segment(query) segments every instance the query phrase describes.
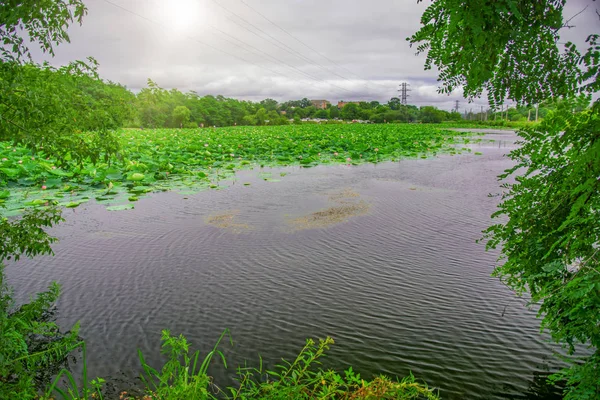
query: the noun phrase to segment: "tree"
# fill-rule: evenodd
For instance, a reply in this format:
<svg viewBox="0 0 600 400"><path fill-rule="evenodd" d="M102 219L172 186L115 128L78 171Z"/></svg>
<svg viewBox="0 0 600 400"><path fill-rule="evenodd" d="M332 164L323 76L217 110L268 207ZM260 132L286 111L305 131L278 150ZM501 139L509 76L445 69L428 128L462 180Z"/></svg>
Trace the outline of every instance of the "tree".
<svg viewBox="0 0 600 400"><path fill-rule="evenodd" d="M421 122L428 123L441 123L444 119L444 115L442 111L432 106L425 106L420 108L420 118Z"/></svg>
<svg viewBox="0 0 600 400"><path fill-rule="evenodd" d="M317 118L323 119L327 119L329 118L329 114L327 110L323 109L320 109L315 112L314 117Z"/></svg>
<svg viewBox="0 0 600 400"><path fill-rule="evenodd" d="M598 210L600 205L600 104L598 100L581 112L574 112L577 105L599 91L598 73L600 60L597 33L587 37L589 48L582 56L571 42L561 50L558 45L559 29L566 25L562 16L565 0L531 2L512 0L480 2L469 7L457 0L434 0L424 13L421 21L424 26L408 40L421 52L427 52L426 69L436 65L440 72L441 92L448 93L461 85L467 98L477 97L485 90L492 108L508 99L522 105L562 99L540 125L523 129L519 134L523 139L522 146L509 154L516 164L502 178L525 171L523 175L515 177L515 183L505 183L501 203L494 217L504 217L505 221L489 227L485 235L488 248L501 247L502 258L494 273L518 293L529 292L533 303L539 303L542 329L547 329L555 341L564 345L572 355L578 342L592 348L592 355L573 360L571 366L553 377L566 379L565 399L594 399L600 397L600 271Z"/></svg>
<svg viewBox="0 0 600 400"><path fill-rule="evenodd" d="M179 105L181 106L178 106L173 110L172 117L175 126L183 127L183 125L190 121L191 111L185 106Z"/></svg>
<svg viewBox="0 0 600 400"><path fill-rule="evenodd" d="M0 51L2 61L19 61L25 58L31 59L30 51L26 42L38 43L42 51L54 56L54 46L64 42L70 42L67 30L68 26L75 21L81 24L84 17L87 13L87 9L81 0L60 0L39 2L35 0L8 0L0 3L0 41L3 46ZM23 36L23 32L28 35L27 41Z"/></svg>
<svg viewBox="0 0 600 400"><path fill-rule="evenodd" d="M340 110L336 107L338 106L333 106L329 108L329 117L332 119L338 118L340 115Z"/></svg>
<svg viewBox="0 0 600 400"><path fill-rule="evenodd" d="M303 98L303 99L299 101L299 107L304 108L310 107L312 105L311 101L306 98Z"/></svg>
<svg viewBox="0 0 600 400"><path fill-rule="evenodd" d="M578 62L580 54L571 43L564 53L557 47L559 29L564 26L562 11L566 0L549 0L537 2L509 0L499 0L492 3L475 3L467 7L460 0L434 0L421 17L422 28L409 39L411 44L418 44L417 52L427 52L425 68L430 70L434 65L440 70L439 77L442 84L441 93L449 93L462 86L466 98L479 97L485 89L491 106L495 106L503 103L506 98L530 104L547 98L569 95L575 92L579 76Z"/></svg>
<svg viewBox="0 0 600 400"><path fill-rule="evenodd" d="M267 112L264 108L260 108L255 115L257 125L265 125L266 121L268 118Z"/></svg>
<svg viewBox="0 0 600 400"><path fill-rule="evenodd" d="M267 111L273 111L277 109L277 106L278 104L276 100L268 98L268 99L263 100L259 103L261 107L265 109Z"/></svg>
<svg viewBox="0 0 600 400"><path fill-rule="evenodd" d="M448 120L453 121L460 121L462 120L462 116L459 112L455 111L453 111L449 113Z"/></svg>
<svg viewBox="0 0 600 400"><path fill-rule="evenodd" d="M0 62L0 138L22 143L36 150L43 146L45 151L50 151L64 163L70 160L79 163L88 158L95 162L102 157L106 158L118 151L118 143L112 131L120 125L118 107L124 107L123 98L115 95L97 75L97 63L91 57L87 62L77 61L61 68L23 62L31 57L27 44L29 40L38 43L43 52L54 54L54 45L68 40L67 27L74 21L81 22L87 10L81 0L33 1L21 1L11 0L0 4Z"/></svg>
<svg viewBox="0 0 600 400"><path fill-rule="evenodd" d="M397 110L400 108L401 104L400 98L394 97L392 98L391 98L387 105L392 110Z"/></svg>
<svg viewBox="0 0 600 400"><path fill-rule="evenodd" d="M340 113L342 119L347 120L352 120L359 119L360 117L360 110L358 105L353 103L349 103L345 105L344 106Z"/></svg>
<svg viewBox="0 0 600 400"><path fill-rule="evenodd" d="M26 42L37 42L43 51L54 55L53 46L68 40L67 27L75 20L80 23L87 10L80 0L32 1L8 0L0 4L0 125L1 138L24 143L35 150L43 144L45 151L52 151L65 162L70 159L80 162L84 159L96 160L103 154L111 154L118 150L110 129L119 123L119 115L110 115L115 99L122 100L120 89L106 86L97 77L93 60L91 67L78 61L60 69L23 62L31 57ZM79 344L77 324L68 334L61 334L56 324L49 319L51 309L60 294L59 286L54 282L47 292L39 293L35 299L16 308L11 291L5 282L3 269L5 260L18 259L21 255L32 256L51 253L50 244L56 241L43 230L62 220L60 210L51 207L28 212L20 219L10 221L0 216L0 398L32 399L38 397L36 382L49 380L70 351ZM97 132L84 133L83 129L97 129Z"/></svg>

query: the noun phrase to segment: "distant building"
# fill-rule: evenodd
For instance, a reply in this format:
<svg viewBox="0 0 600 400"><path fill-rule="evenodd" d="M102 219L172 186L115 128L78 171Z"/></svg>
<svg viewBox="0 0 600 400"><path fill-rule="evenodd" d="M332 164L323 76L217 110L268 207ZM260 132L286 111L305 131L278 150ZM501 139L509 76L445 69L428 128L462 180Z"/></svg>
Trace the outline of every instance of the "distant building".
<svg viewBox="0 0 600 400"><path fill-rule="evenodd" d="M327 109L327 106L330 104L329 101L325 100L311 100L312 105L316 108L319 109Z"/></svg>
<svg viewBox="0 0 600 400"><path fill-rule="evenodd" d="M345 105L350 104L354 104L358 105L361 103L357 101L351 102L339 101L337 105L338 109L342 109Z"/></svg>

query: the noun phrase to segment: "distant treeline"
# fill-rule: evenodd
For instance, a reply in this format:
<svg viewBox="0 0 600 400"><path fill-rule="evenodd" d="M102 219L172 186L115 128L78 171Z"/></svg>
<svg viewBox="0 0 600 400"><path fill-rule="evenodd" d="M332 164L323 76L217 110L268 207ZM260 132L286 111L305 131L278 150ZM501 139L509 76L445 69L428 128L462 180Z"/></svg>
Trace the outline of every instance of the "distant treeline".
<svg viewBox="0 0 600 400"><path fill-rule="evenodd" d="M490 110L479 113L468 113L450 112L431 106L402 105L400 99L393 97L385 105L377 101L363 102L347 102L340 109L337 104L326 104L326 108L317 107L307 98L280 103L272 99L266 99L259 102L245 101L213 95L200 96L195 92L184 93L176 89L169 90L161 88L154 82L149 79L148 87L135 94L123 86L110 82L106 84L106 90L96 90L91 94L103 102L112 100L122 108L117 115L123 127L164 128L192 128L205 126L262 125L282 125L300 122L307 119L318 119L334 121L364 120L376 123L397 122L416 123L439 123L449 121L459 122L464 120L475 121L507 121L526 122L544 118L553 105L540 105L537 110L533 107L516 107L494 113Z"/></svg>

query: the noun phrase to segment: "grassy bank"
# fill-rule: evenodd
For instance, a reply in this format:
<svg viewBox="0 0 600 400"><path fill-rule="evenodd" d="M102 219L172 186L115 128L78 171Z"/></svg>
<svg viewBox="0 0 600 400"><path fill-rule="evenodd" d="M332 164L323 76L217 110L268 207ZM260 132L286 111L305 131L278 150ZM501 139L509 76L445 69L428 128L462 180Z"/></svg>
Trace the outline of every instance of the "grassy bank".
<svg viewBox="0 0 600 400"><path fill-rule="evenodd" d="M212 362L219 361L228 367L225 357L219 349L228 332L223 333L211 351L203 357L197 351L191 354L189 342L182 336L173 336L167 331L162 332L162 352L170 359L160 368L154 368L146 363L143 354L138 353L144 372L141 377L145 388L144 394L132 395L125 391L118 393L118 399L135 400L249 399L423 399L435 400L440 399L435 391L420 383L411 375L400 380L379 376L371 380L365 380L350 367L341 374L334 371L320 368L320 360L334 342L330 337L316 342L309 339L296 358L290 362L284 360L272 370L265 369L261 363L257 368L236 367L238 386L224 388L218 387L208 373L208 369ZM103 380L99 378L88 381L84 367L83 385L78 385L76 380L69 371L63 369L42 398L46 400L59 398L65 400L96 399L109 399L103 395ZM59 383L66 380L66 385Z"/></svg>

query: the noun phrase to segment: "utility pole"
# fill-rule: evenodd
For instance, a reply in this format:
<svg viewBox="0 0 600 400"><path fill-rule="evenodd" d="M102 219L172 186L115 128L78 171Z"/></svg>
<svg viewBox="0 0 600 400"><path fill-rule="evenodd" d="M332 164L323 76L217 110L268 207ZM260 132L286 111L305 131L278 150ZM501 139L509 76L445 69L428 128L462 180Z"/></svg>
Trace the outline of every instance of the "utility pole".
<svg viewBox="0 0 600 400"><path fill-rule="evenodd" d="M481 106L480 116L480 120L484 121L483 120L484 118L483 115L483 106Z"/></svg>
<svg viewBox="0 0 600 400"><path fill-rule="evenodd" d="M456 100L455 103L455 109L454 107L455 112L457 112L458 114L459 110L459 102L460 104L459 100Z"/></svg>
<svg viewBox="0 0 600 400"><path fill-rule="evenodd" d="M410 95L407 93L411 91L410 86L411 85L406 82L404 82L399 85L401 89L397 90L401 93L401 104L406 105L407 105L407 100Z"/></svg>

